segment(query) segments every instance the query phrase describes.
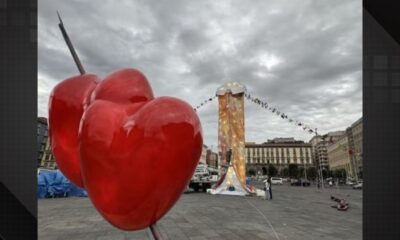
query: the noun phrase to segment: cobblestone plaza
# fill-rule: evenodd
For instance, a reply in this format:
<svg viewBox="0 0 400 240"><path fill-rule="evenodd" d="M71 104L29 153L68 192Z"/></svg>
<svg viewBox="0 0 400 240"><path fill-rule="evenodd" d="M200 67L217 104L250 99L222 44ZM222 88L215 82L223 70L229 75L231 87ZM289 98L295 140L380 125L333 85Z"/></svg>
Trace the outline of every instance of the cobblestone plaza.
<svg viewBox="0 0 400 240"><path fill-rule="evenodd" d="M245 197L218 195L210 195L203 192L184 194L172 209L157 223L162 234L170 240L189 239L292 239L296 240L307 239L335 239L339 240L349 239L353 240L362 239L362 191L345 188L328 188L321 190L314 186L308 187L298 187L286 185L280 186L273 186L273 201L265 200L258 197ZM39 239L108 239L112 240L125 239L153 239L148 229L132 232L118 230L105 221L94 208L88 198L62 198L38 200L38 219ZM347 199L350 205L349 211L339 211L331 207L335 203L329 198L333 193Z"/></svg>

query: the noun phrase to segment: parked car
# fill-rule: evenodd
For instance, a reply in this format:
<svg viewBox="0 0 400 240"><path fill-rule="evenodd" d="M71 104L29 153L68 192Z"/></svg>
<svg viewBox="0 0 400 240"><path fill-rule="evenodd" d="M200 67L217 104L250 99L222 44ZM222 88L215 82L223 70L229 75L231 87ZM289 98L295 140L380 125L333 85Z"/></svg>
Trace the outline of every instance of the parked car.
<svg viewBox="0 0 400 240"><path fill-rule="evenodd" d="M354 185L353 184L353 189L362 189L363 185L363 184L364 183L360 182L358 183Z"/></svg>
<svg viewBox="0 0 400 240"><path fill-rule="evenodd" d="M269 177L266 175L261 175L257 176L257 178L258 181L263 181L267 179Z"/></svg>
<svg viewBox="0 0 400 240"><path fill-rule="evenodd" d="M347 180L346 183L346 185L351 185L349 186L354 185L356 184L356 182L351 180Z"/></svg>
<svg viewBox="0 0 400 240"><path fill-rule="evenodd" d="M282 185L283 183L283 179L279 177L271 177L271 184L278 184Z"/></svg>
<svg viewBox="0 0 400 240"><path fill-rule="evenodd" d="M309 181L305 179L301 179L301 185L304 186L310 186L311 185L310 181Z"/></svg>
<svg viewBox="0 0 400 240"><path fill-rule="evenodd" d="M292 187L293 186L301 186L301 183L299 179L291 179L290 183Z"/></svg>
<svg viewBox="0 0 400 240"><path fill-rule="evenodd" d="M292 179L291 184L291 186L309 186L311 185L309 181L304 179Z"/></svg>

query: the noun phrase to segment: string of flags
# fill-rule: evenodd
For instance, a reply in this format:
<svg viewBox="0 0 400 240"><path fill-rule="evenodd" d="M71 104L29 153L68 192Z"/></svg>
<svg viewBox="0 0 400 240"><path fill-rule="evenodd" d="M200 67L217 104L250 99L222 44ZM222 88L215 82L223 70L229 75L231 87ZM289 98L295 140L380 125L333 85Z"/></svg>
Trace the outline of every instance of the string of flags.
<svg viewBox="0 0 400 240"><path fill-rule="evenodd" d="M291 118L287 115L275 107L271 106L265 101L263 101L258 98L251 96L248 92L244 92L244 97L248 100L260 106L265 109L270 111L283 119L295 124L297 126L301 128L311 134L316 133L317 133L317 128L312 128L304 123ZM208 103L213 101L217 96L216 94L215 96L208 98L192 109L196 111L204 106Z"/></svg>
<svg viewBox="0 0 400 240"><path fill-rule="evenodd" d="M265 101L263 101L258 98L252 96L247 92L245 92L244 95L246 99L256 104L257 104L263 108L270 111L275 114L279 116L283 119L287 120L291 123L293 123L297 126L302 128L305 132L306 131L311 134L313 133L317 133L317 128L312 128L302 122L296 120L291 118L287 115L279 110L275 107L271 106Z"/></svg>
<svg viewBox="0 0 400 240"><path fill-rule="evenodd" d="M208 103L212 101L216 98L217 98L217 95L214 96L209 98L201 102L201 103L192 109L195 111L198 111L196 110L202 107Z"/></svg>

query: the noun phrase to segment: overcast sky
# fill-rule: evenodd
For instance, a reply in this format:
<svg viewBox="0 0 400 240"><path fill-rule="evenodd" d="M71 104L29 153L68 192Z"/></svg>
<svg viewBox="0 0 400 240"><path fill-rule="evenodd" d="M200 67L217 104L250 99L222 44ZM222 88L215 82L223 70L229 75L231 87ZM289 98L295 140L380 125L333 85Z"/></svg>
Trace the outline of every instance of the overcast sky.
<svg viewBox="0 0 400 240"><path fill-rule="evenodd" d="M121 68L131 67L138 69L146 75L151 84L155 96L173 96L184 100L194 106L215 95L216 88L229 80L243 83L251 94L265 100L292 118L317 129L319 133L344 129L362 116L362 105L361 56L362 50L361 0L355 0L301 0L217 1L213 0L203 1L173 0L163 1L135 0L117 1L39 0L38 33L38 115L48 117L47 105L50 92L57 83L78 73L58 27L57 10L61 12L65 26L87 72L94 73L102 77ZM253 103L245 100L245 111L246 141L262 142L275 137L293 137L297 139L308 141L312 135ZM217 149L218 106L215 100L198 110L204 133L204 143Z"/></svg>

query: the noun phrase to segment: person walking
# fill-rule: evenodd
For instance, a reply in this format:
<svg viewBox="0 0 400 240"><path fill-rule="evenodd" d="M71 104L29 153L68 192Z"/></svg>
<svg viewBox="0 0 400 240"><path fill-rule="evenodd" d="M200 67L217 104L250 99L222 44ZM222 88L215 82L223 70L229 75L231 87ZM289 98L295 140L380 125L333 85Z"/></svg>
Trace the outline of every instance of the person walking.
<svg viewBox="0 0 400 240"><path fill-rule="evenodd" d="M264 199L267 200L268 200L268 194L269 188L268 177L262 182L265 184L264 189L265 195Z"/></svg>
<svg viewBox="0 0 400 240"><path fill-rule="evenodd" d="M268 200L269 192L269 187L270 185L268 181L268 177L265 179L264 179L263 183L265 184L264 189L265 195L264 199L267 200Z"/></svg>
<svg viewBox="0 0 400 240"><path fill-rule="evenodd" d="M268 183L268 190L267 188L269 195L269 200L272 200L272 189L271 178L272 177L268 176L267 185Z"/></svg>

